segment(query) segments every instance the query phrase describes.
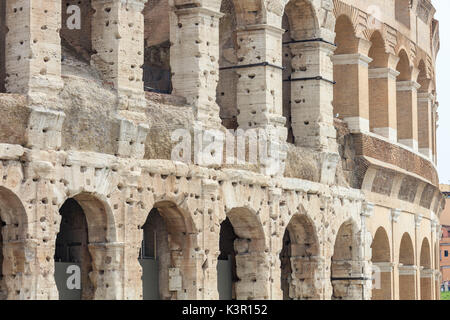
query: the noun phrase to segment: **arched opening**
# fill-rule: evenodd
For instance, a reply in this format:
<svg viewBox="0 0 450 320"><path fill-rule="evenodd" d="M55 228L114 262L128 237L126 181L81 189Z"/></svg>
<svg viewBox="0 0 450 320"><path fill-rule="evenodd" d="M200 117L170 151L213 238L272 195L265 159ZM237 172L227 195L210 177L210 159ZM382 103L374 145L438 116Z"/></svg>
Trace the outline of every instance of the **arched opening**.
<svg viewBox="0 0 450 320"><path fill-rule="evenodd" d="M0 300L11 299L30 299L26 292L24 292L27 288L22 287L22 283L17 282L21 280L16 275L20 272L24 271L27 263L33 263L33 261L27 262L25 258L25 248L18 247L17 243L25 239L27 232L26 228L27 224L27 219L25 210L19 198L12 192L4 187L0 187Z"/></svg>
<svg viewBox="0 0 450 320"><path fill-rule="evenodd" d="M75 199L68 199L60 209L61 221L59 232L56 239L55 256L55 281L57 285L60 300L89 300L94 298L94 287L89 278L89 274L92 270L92 259L88 247L89 243L87 221L83 209Z"/></svg>
<svg viewBox="0 0 450 320"><path fill-rule="evenodd" d="M61 15L62 13L62 20L60 32L62 56L61 56L63 65L73 64L73 61L68 61L75 58L89 64L91 57L93 53L91 37L91 23L93 12L91 5L91 0L82 1L76 0L62 0Z"/></svg>
<svg viewBox="0 0 450 320"><path fill-rule="evenodd" d="M149 0L146 4L144 10L144 21L145 29L144 33L145 43L144 60L143 73L144 87L146 91L168 94L172 93L170 57L170 26L169 15L170 9L168 0Z"/></svg>
<svg viewBox="0 0 450 320"><path fill-rule="evenodd" d="M335 28L336 37L335 42L337 46L333 59L334 65L333 69L334 73L334 81L335 81L333 98L334 116L349 122L349 126L359 122L358 118L363 117L367 119L369 115L361 114L360 109L363 103L362 99L367 97L367 93L362 91L367 88L360 87L361 77L367 77L367 74L362 74L362 70L360 60L355 63L354 54L359 53L359 42L355 35L354 29L351 21L346 15L342 15L337 18Z"/></svg>
<svg viewBox="0 0 450 320"><path fill-rule="evenodd" d="M320 48L322 43L320 40L318 23L316 14L309 0L290 0L286 6L282 20L282 28L286 31L283 37L282 63L284 68L282 76L283 82L282 90L283 94L283 106L282 110L284 118L286 118L286 126L288 130L288 135L287 142L299 145L310 145L309 136L314 134L310 133L315 130L319 118L315 111L320 112L320 93L316 90L324 90L320 80L316 78L321 75L321 65L322 61L317 61L320 54Z"/></svg>
<svg viewBox="0 0 450 320"><path fill-rule="evenodd" d="M256 215L248 209L242 208L235 208L227 213L227 219L221 224L220 239L219 245L220 249L219 259L228 261L218 263L218 287L220 299L253 300L258 299L268 299L268 260L265 251L265 245L264 232L260 223Z"/></svg>
<svg viewBox="0 0 450 320"><path fill-rule="evenodd" d="M407 27L410 28L410 18L411 20L410 13L410 4L411 0L395 0L395 17L397 21L398 21Z"/></svg>
<svg viewBox="0 0 450 320"><path fill-rule="evenodd" d="M218 262L217 267L219 300L236 300L236 282L240 279L237 277L236 264L236 252L234 248L234 241L238 238L228 217L221 223L219 247L220 253L218 257Z"/></svg>
<svg viewBox="0 0 450 320"><path fill-rule="evenodd" d="M237 117L238 113L237 98L237 94L238 74L233 67L237 65L238 61L236 50L236 32L237 24L235 7L232 0L222 0L221 11L224 15L220 20L219 29L219 80L216 91L217 93L217 103L220 107L220 117L224 126L228 129L238 129Z"/></svg>
<svg viewBox="0 0 450 320"><path fill-rule="evenodd" d="M145 223L142 227L143 233L143 238L139 258L142 269L143 300L175 300L194 299L197 290L191 284L196 282L196 274L197 270L193 268L196 264L191 252L196 246L196 233L193 222L189 214L169 201L163 201L155 204L148 216Z"/></svg>
<svg viewBox="0 0 450 320"><path fill-rule="evenodd" d="M372 264L374 280L372 290L372 300L392 300L392 267L391 260L389 239L385 229L381 227L376 232L372 244Z"/></svg>
<svg viewBox="0 0 450 320"><path fill-rule="evenodd" d="M410 147L413 149L418 140L414 141L415 134L414 133L414 114L417 122L417 111L413 109L417 104L412 100L413 98L412 94L413 88L411 80L412 80L412 69L410 64L408 55L406 54L405 50L401 50L399 54L400 59L397 66L397 70L399 74L397 78L397 127L398 142Z"/></svg>
<svg viewBox="0 0 450 320"><path fill-rule="evenodd" d="M291 108L292 104L291 97L291 86L292 64L292 55L290 47L292 40L290 32L290 27L289 18L285 12L282 19L282 27L285 31L282 38L283 42L282 52L283 74L283 83L282 87L283 93L283 116L286 120L286 127L288 131L288 135L287 142L295 144L295 140L292 127L292 119Z"/></svg>
<svg viewBox="0 0 450 320"><path fill-rule="evenodd" d="M107 266L94 264L93 256L99 257L99 253L104 253L104 244L116 241L115 229L112 214L104 203L92 195L87 193L82 193L66 200L60 209L61 221L59 232L56 236L54 262L55 260L55 278L60 300L90 300L96 297L97 284L93 280L110 271Z"/></svg>
<svg viewBox="0 0 450 320"><path fill-rule="evenodd" d="M370 40L372 44L368 55L372 60L369 64L369 121L370 131L392 140L397 141L397 122L395 113L390 112L390 106L396 107L395 102L392 97L393 92L395 99L396 85L395 78L388 72L384 72L388 66L388 61L389 57L385 49L384 40L380 32L376 30L373 34Z"/></svg>
<svg viewBox="0 0 450 320"><path fill-rule="evenodd" d="M316 286L317 273L319 260L319 248L315 229L310 219L303 215L295 215L291 220L287 227L283 237L283 246L280 254L281 268L281 288L283 292L283 299L286 300L292 299L296 300L319 299L319 290Z"/></svg>
<svg viewBox="0 0 450 320"><path fill-rule="evenodd" d="M0 4L0 93L2 93L6 92L5 84L6 76L6 56L5 58L6 50L6 35L7 31L6 20L6 1L1 1Z"/></svg>
<svg viewBox="0 0 450 320"><path fill-rule="evenodd" d="M431 264L431 257L430 246L429 242L427 238L425 238L422 243L420 254L420 284L421 300L432 300L432 296L433 294L432 290L433 272Z"/></svg>
<svg viewBox="0 0 450 320"><path fill-rule="evenodd" d="M416 292L416 267L414 263L415 258L414 253L413 243L408 233L404 233L400 244L399 259L399 296L400 300L415 300Z"/></svg>
<svg viewBox="0 0 450 320"><path fill-rule="evenodd" d="M168 269L170 265L170 253L168 243L168 233L166 224L157 208L153 208L149 214L145 223L142 228L143 230L143 239L139 257L139 261L143 270L142 277L143 292L142 295L144 300L158 300L161 298L159 282L166 283L168 280Z"/></svg>
<svg viewBox="0 0 450 320"><path fill-rule="evenodd" d="M338 232L334 246L334 250L331 263L331 281L333 290L332 297L333 300L360 300L364 298L364 277L361 262L360 251L358 247L356 227L352 221L347 221L342 224Z"/></svg>
<svg viewBox="0 0 450 320"><path fill-rule="evenodd" d="M426 65L422 59L419 64L418 85L419 83L420 87L418 91L417 104L418 119L421 119L418 123L418 136L419 152L420 152L431 159L432 157L432 149L433 139L432 135L433 127L432 111L433 103L433 98L431 94L432 90L431 86L432 82L430 78L428 78L427 74Z"/></svg>

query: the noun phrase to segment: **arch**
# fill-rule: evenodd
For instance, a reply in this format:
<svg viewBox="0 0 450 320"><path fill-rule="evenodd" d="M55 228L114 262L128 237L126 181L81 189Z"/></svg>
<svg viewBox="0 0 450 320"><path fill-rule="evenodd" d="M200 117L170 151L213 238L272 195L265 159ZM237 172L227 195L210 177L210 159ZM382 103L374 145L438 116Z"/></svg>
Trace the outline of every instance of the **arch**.
<svg viewBox="0 0 450 320"><path fill-rule="evenodd" d="M230 68L237 64L238 60L236 50L237 46L236 41L236 36L237 20L235 6L233 0L222 0L221 12L225 15L220 19L219 30L219 80L216 91L217 103L220 107L220 117L224 126L228 129L237 129L238 125L237 118L238 113L237 98L237 92L238 76L236 69Z"/></svg>
<svg viewBox="0 0 450 320"><path fill-rule="evenodd" d="M418 69L419 71L417 81L420 85L419 92L424 93L426 93L431 92L431 88L432 82L428 75L426 65L423 59L419 60Z"/></svg>
<svg viewBox="0 0 450 320"><path fill-rule="evenodd" d="M20 240L25 240L27 236L28 226L28 221L26 211L19 197L12 191L4 187L0 186L0 300L6 299L17 298L17 288L22 290L21 285L16 279L16 272L22 272L26 269L25 266L26 261L25 256L25 248L18 248L14 243ZM9 241L14 245L9 246ZM5 265L8 268L4 269Z"/></svg>
<svg viewBox="0 0 450 320"><path fill-rule="evenodd" d="M55 280L58 290L60 299L74 299L91 300L97 297L97 288L98 284L95 279L99 277L92 274L104 272L106 267L97 263L103 263L103 257L106 253L103 246L108 243L115 243L117 240L117 232L115 224L115 220L111 209L107 203L96 194L81 192L65 200L59 210L61 217L61 221L59 231L55 240ZM70 276L75 273L79 273L79 283L76 278L72 278L74 287L70 289L67 285ZM79 269L72 269L74 265Z"/></svg>
<svg viewBox="0 0 450 320"><path fill-rule="evenodd" d="M295 299L318 299L320 288L315 287L318 269L319 259L319 244L315 227L311 219L304 214L296 214L291 219L285 231L283 238L283 246L280 254L281 266L281 285L284 300Z"/></svg>
<svg viewBox="0 0 450 320"><path fill-rule="evenodd" d="M410 12L410 4L411 0L395 0L395 17L397 21L398 21L408 28L410 28L410 19L411 21Z"/></svg>
<svg viewBox="0 0 450 320"><path fill-rule="evenodd" d="M334 300L341 300L362 299L364 290L362 281L360 280L363 275L360 265L362 259L361 254L361 250L358 250L359 245L358 236L358 229L355 222L352 220L346 220L340 227L335 241L333 255L331 261L331 281L333 289L332 298Z"/></svg>
<svg viewBox="0 0 450 320"><path fill-rule="evenodd" d="M333 114L343 120L347 120L352 121L355 117L368 119L369 115L367 110L363 110L369 106L363 99L368 99L368 93L363 90L368 90L367 86L362 82L367 79L367 75L363 71L359 63L350 62L347 56L359 53L359 44L361 40L356 37L352 22L347 15L341 15L336 19L335 30L336 35L335 42L337 47L334 53L333 62L333 68L334 80L336 83L333 87Z"/></svg>
<svg viewBox="0 0 450 320"><path fill-rule="evenodd" d="M143 13L144 15L144 37L145 41L143 74L144 86L146 91L168 94L172 92L170 57L170 6L168 0L149 0L145 5Z"/></svg>
<svg viewBox="0 0 450 320"><path fill-rule="evenodd" d="M155 203L152 210L148 214L145 222L142 226L143 234L142 243L140 253L140 262L142 269L143 293L142 297L146 300L192 299L196 298L196 286L188 285L197 282L197 274L195 257L191 252L198 247L197 242L197 231L191 215L171 201L163 200ZM170 287L169 278L169 273L171 269L175 273L170 277L180 277L182 287Z"/></svg>
<svg viewBox="0 0 450 320"><path fill-rule="evenodd" d="M335 55L344 54L358 53L358 40L355 34L355 30L351 20L347 15L341 15L336 19L335 30L336 36L335 43L337 47L335 51Z"/></svg>
<svg viewBox="0 0 450 320"><path fill-rule="evenodd" d="M369 64L369 123L370 131L384 136L388 138L390 137L390 127L396 127L395 116L389 112L389 106L392 96L390 93L389 79L381 79L376 75L378 70L389 67L389 54L386 53L385 42L380 31L375 31L370 38L371 46L368 55L372 60Z"/></svg>
<svg viewBox="0 0 450 320"><path fill-rule="evenodd" d="M410 59L405 49L401 49L398 54L399 60L398 64L397 65L397 71L400 73L397 78L398 81L411 81L412 79L412 67L410 61Z"/></svg>
<svg viewBox="0 0 450 320"><path fill-rule="evenodd" d="M379 227L376 232L372 245L372 259L373 273L375 280L372 292L372 300L392 300L392 274L391 259L389 238L387 232L383 227Z"/></svg>
<svg viewBox="0 0 450 320"><path fill-rule="evenodd" d="M82 192L72 197L81 207L86 217L89 236L89 243L96 243L117 242L117 233L114 215L108 203L104 200L100 198L101 196L90 193Z"/></svg>
<svg viewBox="0 0 450 320"><path fill-rule="evenodd" d="M400 300L414 300L416 293L416 271L414 249L413 242L409 234L405 232L402 237L399 250L399 296Z"/></svg>
<svg viewBox="0 0 450 320"><path fill-rule="evenodd" d="M427 238L424 238L422 242L420 253L420 284L421 300L431 300L433 295L432 286L433 277L431 259L431 253L430 244Z"/></svg>
<svg viewBox="0 0 450 320"><path fill-rule="evenodd" d="M369 57L373 60L369 64L369 68L373 69L380 68L384 68L388 66L388 60L389 56L385 48L385 41L380 31L374 31L370 38L371 46L369 50Z"/></svg>
<svg viewBox="0 0 450 320"><path fill-rule="evenodd" d="M227 219L221 223L220 242L221 256L225 255L229 256L229 268L233 268L228 273L229 280L224 282L230 287L227 288L219 288L219 292L230 292L226 297L239 300L258 299L268 299L268 271L269 264L266 252L266 246L264 230L255 212L247 208L239 207L229 210L226 215ZM218 274L218 280L224 278L224 274Z"/></svg>
<svg viewBox="0 0 450 320"><path fill-rule="evenodd" d="M320 28L318 19L315 10L313 6L309 0L290 0L285 7L284 11L287 16L289 20L289 28L292 39L297 40L301 40L317 38L320 33Z"/></svg>
<svg viewBox="0 0 450 320"><path fill-rule="evenodd" d="M404 49L399 50L399 61L397 66L397 70L399 74L397 77L397 93L396 97L397 101L397 109L396 113L397 117L397 124L398 142L410 147L411 148L417 150L418 146L418 138L417 99L417 89L415 79L413 79L413 67L409 57Z"/></svg>
<svg viewBox="0 0 450 320"><path fill-rule="evenodd" d="M321 61L313 68L309 68L308 61L316 61L317 56L321 54L320 49L319 42L314 41L310 42L298 42L301 40L316 40L321 37L320 27L315 8L309 0L290 0L284 8L284 13L282 17L282 28L287 31L283 36L283 54L282 61L284 69L282 75L282 87L283 99L282 114L286 120L287 136L287 142L302 146L307 140L308 131L311 130L310 121L316 121L315 115L305 111L315 109L317 101L310 97L320 94L315 92L319 87L315 81L291 81L291 79L298 79L316 76L323 71L321 64L331 63L331 61Z"/></svg>

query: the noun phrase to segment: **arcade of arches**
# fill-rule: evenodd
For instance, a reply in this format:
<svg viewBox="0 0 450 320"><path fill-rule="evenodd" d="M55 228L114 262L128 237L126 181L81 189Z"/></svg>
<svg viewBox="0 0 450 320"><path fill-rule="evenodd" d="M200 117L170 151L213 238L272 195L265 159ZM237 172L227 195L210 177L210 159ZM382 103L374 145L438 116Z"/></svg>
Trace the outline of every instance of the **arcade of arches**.
<svg viewBox="0 0 450 320"><path fill-rule="evenodd" d="M439 299L439 217L443 204L436 171L436 134L437 108L434 66L439 44L439 35L430 0L386 1L392 14L372 18L364 5L345 0L207 0L115 0L65 1L43 0L41 4L26 5L16 0L5 0L0 7L0 299L318 299ZM174 153L178 129L191 130L193 139L183 146L204 142L210 155L234 159L235 155L195 133L211 128L217 131L258 129L271 140L264 146L258 142L259 157L267 146L265 158L252 163L244 151L245 163L207 164L184 152ZM272 163L278 163L277 171L270 171Z"/></svg>

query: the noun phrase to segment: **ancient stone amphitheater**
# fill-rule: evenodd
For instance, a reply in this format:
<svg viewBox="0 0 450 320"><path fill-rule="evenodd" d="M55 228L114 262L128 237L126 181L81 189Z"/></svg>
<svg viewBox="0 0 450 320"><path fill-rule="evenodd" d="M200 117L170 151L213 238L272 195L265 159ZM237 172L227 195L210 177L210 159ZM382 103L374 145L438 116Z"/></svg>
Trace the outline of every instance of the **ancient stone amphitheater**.
<svg viewBox="0 0 450 320"><path fill-rule="evenodd" d="M1 298L10 299L439 299L440 281L438 247L440 234L439 217L443 205L436 168L436 122L435 61L439 46L439 23L433 19L435 10L429 0L7 0L0 3L0 142ZM264 144L255 143L249 131L267 136ZM178 147L181 140L197 147L190 153ZM251 161L254 146L266 156ZM233 142L221 149L221 134ZM237 148L232 140L244 131ZM206 154L219 161L204 161Z"/></svg>

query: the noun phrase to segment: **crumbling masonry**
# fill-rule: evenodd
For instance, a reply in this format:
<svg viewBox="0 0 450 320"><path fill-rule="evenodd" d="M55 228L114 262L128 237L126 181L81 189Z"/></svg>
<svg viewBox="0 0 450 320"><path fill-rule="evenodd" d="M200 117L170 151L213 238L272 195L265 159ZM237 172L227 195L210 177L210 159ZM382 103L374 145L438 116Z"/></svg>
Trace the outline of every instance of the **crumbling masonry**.
<svg viewBox="0 0 450 320"><path fill-rule="evenodd" d="M436 169L436 120L435 61L439 46L439 29L430 0L394 0L372 1L336 0L5 0L0 3L0 114L0 139L1 297L7 299L59 299L63 290L55 274L60 264L79 264L81 272L81 299L214 299L439 299L439 216L443 205ZM268 160L280 160L280 170L271 173L266 162L213 164L173 160L172 152L177 142L170 138L178 128L194 133L203 130L259 129L279 153L268 153ZM156 281L150 287L145 283L146 262L156 262Z"/></svg>

